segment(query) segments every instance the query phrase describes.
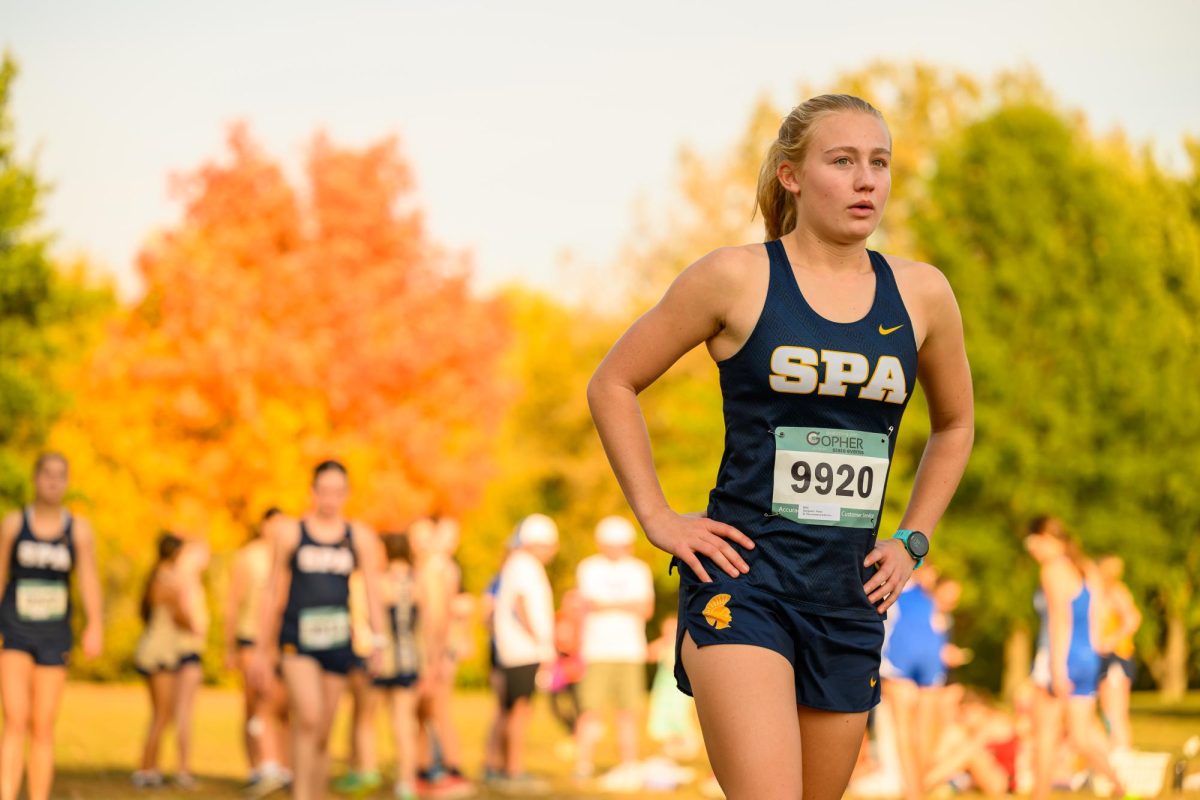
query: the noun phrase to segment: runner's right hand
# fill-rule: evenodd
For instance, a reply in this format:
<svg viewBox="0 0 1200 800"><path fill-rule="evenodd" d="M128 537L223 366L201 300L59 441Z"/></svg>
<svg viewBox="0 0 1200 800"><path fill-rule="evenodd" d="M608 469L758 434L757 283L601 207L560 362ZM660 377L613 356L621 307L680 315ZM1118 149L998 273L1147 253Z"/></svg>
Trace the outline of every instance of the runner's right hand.
<svg viewBox="0 0 1200 800"><path fill-rule="evenodd" d="M677 558L692 570L702 582L709 583L711 579L698 558L698 554L705 556L731 577L735 578L749 571L749 567L739 553L730 544L730 540L747 549L754 549L754 544L752 540L734 527L708 518L700 512L683 515L668 510L659 516L644 523L647 536L652 544Z"/></svg>
<svg viewBox="0 0 1200 800"><path fill-rule="evenodd" d="M257 647L250 661L248 675L249 682L260 691L265 691L270 683L270 677L277 660L265 647Z"/></svg>
<svg viewBox="0 0 1200 800"><path fill-rule="evenodd" d="M1055 671L1052 674L1051 691L1054 696L1060 698L1069 698L1074 688L1074 684L1064 672Z"/></svg>

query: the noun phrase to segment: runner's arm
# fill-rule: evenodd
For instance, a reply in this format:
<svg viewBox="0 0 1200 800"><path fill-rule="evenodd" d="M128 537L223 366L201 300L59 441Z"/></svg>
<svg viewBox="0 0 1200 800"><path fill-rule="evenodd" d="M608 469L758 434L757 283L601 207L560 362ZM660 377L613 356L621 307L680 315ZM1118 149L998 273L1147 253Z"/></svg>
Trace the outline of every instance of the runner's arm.
<svg viewBox="0 0 1200 800"><path fill-rule="evenodd" d="M684 561L703 581L709 578L695 553L704 554L733 578L749 570L744 561L725 539L731 539L748 548L754 547L750 539L732 527L707 518L682 518L669 507L654 467L651 443L637 396L686 353L723 332L728 302L738 291L734 276L742 262L735 248L726 248L707 255L681 273L657 305L635 322L610 350L591 378L587 392L590 409L607 456L625 496L653 544Z"/></svg>
<svg viewBox="0 0 1200 800"><path fill-rule="evenodd" d="M1118 585L1117 594L1117 606L1121 620L1121 637L1118 641L1134 636L1142 624L1142 615L1136 604L1130 591L1124 584Z"/></svg>
<svg viewBox="0 0 1200 800"><path fill-rule="evenodd" d="M387 630L384 618L384 613L380 594L379 577L381 566L383 545L372 528L355 522L353 540L361 570L369 624L372 635L372 646L374 650L379 649L376 645L378 638Z"/></svg>
<svg viewBox="0 0 1200 800"><path fill-rule="evenodd" d="M449 585L444 574L444 562L439 558L431 558L418 572L418 581L422 602L420 627L422 643L430 665L439 665L447 646L449 619Z"/></svg>
<svg viewBox="0 0 1200 800"><path fill-rule="evenodd" d="M286 526L280 526L274 544L271 566L263 595L257 645L259 652L265 654L272 654L277 644L283 611L287 601L287 591L291 580L290 561L292 556L299 544L300 534L298 521L289 520Z"/></svg>
<svg viewBox="0 0 1200 800"><path fill-rule="evenodd" d="M244 589L249 579L249 571L247 567L248 558L245 549L240 549L235 555L230 577L230 584L227 591L224 615L224 642L226 659L228 663L236 651L237 643L237 630L239 613L244 594Z"/></svg>
<svg viewBox="0 0 1200 800"><path fill-rule="evenodd" d="M1068 681L1068 669L1067 665L1070 641L1072 635L1071 598L1062 587L1065 578L1069 577L1069 568L1064 557L1044 564L1042 568L1041 583L1047 607L1047 616L1052 693L1060 694L1059 690L1063 683Z"/></svg>
<svg viewBox="0 0 1200 800"><path fill-rule="evenodd" d="M15 511L6 515L0 525L0 596L6 591L12 550L16 539L19 533L22 520L21 512Z"/></svg>
<svg viewBox="0 0 1200 800"><path fill-rule="evenodd" d="M952 290L944 276L934 268L923 265L928 271L922 306L927 309L928 331L919 351L918 380L926 395L931 426L930 436L916 473L912 494L901 524L902 529L919 530L931 537L953 496L965 469L974 440L974 414L972 380L964 342L962 317Z"/></svg>
<svg viewBox="0 0 1200 800"><path fill-rule="evenodd" d="M965 347L961 314L949 283L940 271L926 264L914 264L917 304L927 328L919 347L918 379L926 395L931 427L931 432L917 469L911 496L900 525L901 529L921 531L930 538L952 499L963 474L973 445L974 423L972 380ZM863 585L869 600L882 614L895 603L916 565L901 541L887 538L877 543L864 561L864 567L877 566L876 573Z"/></svg>
<svg viewBox="0 0 1200 800"><path fill-rule="evenodd" d="M86 519L77 517L74 528L78 566L78 584L86 621L81 644L86 658L95 658L100 655L103 645L103 622L102 593L96 557L94 535L91 525ZM7 557L3 561L7 567Z"/></svg>

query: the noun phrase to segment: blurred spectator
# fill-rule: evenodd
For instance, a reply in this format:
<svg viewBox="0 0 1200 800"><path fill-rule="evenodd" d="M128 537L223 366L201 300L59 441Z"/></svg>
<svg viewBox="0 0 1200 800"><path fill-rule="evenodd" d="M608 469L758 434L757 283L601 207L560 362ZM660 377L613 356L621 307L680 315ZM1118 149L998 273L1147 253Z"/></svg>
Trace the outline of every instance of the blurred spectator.
<svg viewBox="0 0 1200 800"><path fill-rule="evenodd" d="M564 593L556 616L555 631L555 644L557 653L549 688L552 711L569 736L574 737L577 731L577 724L580 714L580 702L578 687L583 677L584 667L581 653L583 622L585 610L583 598L577 589L571 589Z"/></svg>
<svg viewBox="0 0 1200 800"><path fill-rule="evenodd" d="M504 774L501 788L512 793L534 794L548 792L548 787L525 773L524 750L533 696L539 672L551 669L555 658L554 637L555 622L553 596L544 566L553 559L558 547L558 530L553 520L543 514L534 514L525 518L518 527L516 546L506 560L501 571L493 618L498 662L504 674L504 694L502 703L504 743Z"/></svg>
<svg viewBox="0 0 1200 800"><path fill-rule="evenodd" d="M581 652L585 666L581 690L582 713L577 726L577 778L590 777L593 771L593 753L599 730L599 715L609 708L615 712L620 764L604 783L614 789L637 782L636 769L638 750L638 715L646 698L645 665L647 657L646 624L653 612L654 600L653 578L648 565L632 555L636 533L633 525L623 517L611 516L600 521L594 531L599 553L584 559L577 567L577 584L585 609Z"/></svg>
<svg viewBox="0 0 1200 800"><path fill-rule="evenodd" d="M1130 717L1130 696L1135 673L1133 637L1143 620L1130 591L1122 580L1124 564L1120 556L1110 555L1099 559L1097 567L1101 588L1105 599L1098 651L1101 657L1099 695L1101 711L1108 725L1110 747L1115 751L1126 751L1132 748Z"/></svg>
<svg viewBox="0 0 1200 800"><path fill-rule="evenodd" d="M693 699L677 689L674 675L676 656L677 616L673 614L664 618L661 625L660 636L648 645L648 657L657 664L651 689L647 731L650 739L660 745L668 758L679 760L691 760L698 754L701 744Z"/></svg>

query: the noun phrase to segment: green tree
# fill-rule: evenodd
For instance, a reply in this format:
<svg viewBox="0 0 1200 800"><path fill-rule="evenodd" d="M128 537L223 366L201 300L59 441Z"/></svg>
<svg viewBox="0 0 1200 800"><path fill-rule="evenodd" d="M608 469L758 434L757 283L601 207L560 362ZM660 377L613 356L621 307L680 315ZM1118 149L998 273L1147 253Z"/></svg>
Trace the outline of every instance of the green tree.
<svg viewBox="0 0 1200 800"><path fill-rule="evenodd" d="M90 287L83 264L59 271L48 253L52 238L40 227L46 184L39 179L34 164L20 159L9 104L18 69L14 59L6 53L0 65L0 497L7 506L27 500L31 463L36 451L43 446L53 423L68 405L69 398L61 387L61 373L66 362L77 360L96 332L98 322L113 305L111 290Z"/></svg>
<svg viewBox="0 0 1200 800"><path fill-rule="evenodd" d="M1137 158L1122 140L1096 141L1083 125L1041 104L1011 103L968 127L942 149L926 197L915 212L914 228L924 253L949 276L962 306L976 386L977 432L975 451L942 536L957 571L972 577L964 600L961 633L978 641L981 652L998 654L1004 631L1028 629L1035 569L1021 550L1018 533L1027 519L1043 510L1059 514L1077 530L1089 552L1116 552L1126 557L1131 582L1167 621L1169 653L1159 656L1156 625L1149 624L1142 639L1163 689L1176 694L1186 685L1186 636L1198 579L1200 497L1186 460L1200 443L1200 401L1188 368L1196 349L1196 314L1200 307L1197 228L1189 210L1186 184L1161 172L1148 157ZM976 676L993 682L1001 658L983 658Z"/></svg>

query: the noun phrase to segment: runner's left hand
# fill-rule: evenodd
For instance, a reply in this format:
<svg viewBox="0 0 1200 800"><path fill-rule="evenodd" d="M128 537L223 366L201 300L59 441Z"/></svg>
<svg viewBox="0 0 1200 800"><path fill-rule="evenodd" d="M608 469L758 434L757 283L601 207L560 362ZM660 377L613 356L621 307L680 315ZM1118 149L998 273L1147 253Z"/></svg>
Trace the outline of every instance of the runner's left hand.
<svg viewBox="0 0 1200 800"><path fill-rule="evenodd" d="M876 565L877 571L863 586L870 602L877 607L878 612L882 614L894 604L915 568L915 562L901 541L893 539L879 540L863 562L865 567Z"/></svg>
<svg viewBox="0 0 1200 800"><path fill-rule="evenodd" d="M82 650L85 658L90 659L98 658L102 654L103 644L103 627L98 624L88 624L85 628L82 638Z"/></svg>

